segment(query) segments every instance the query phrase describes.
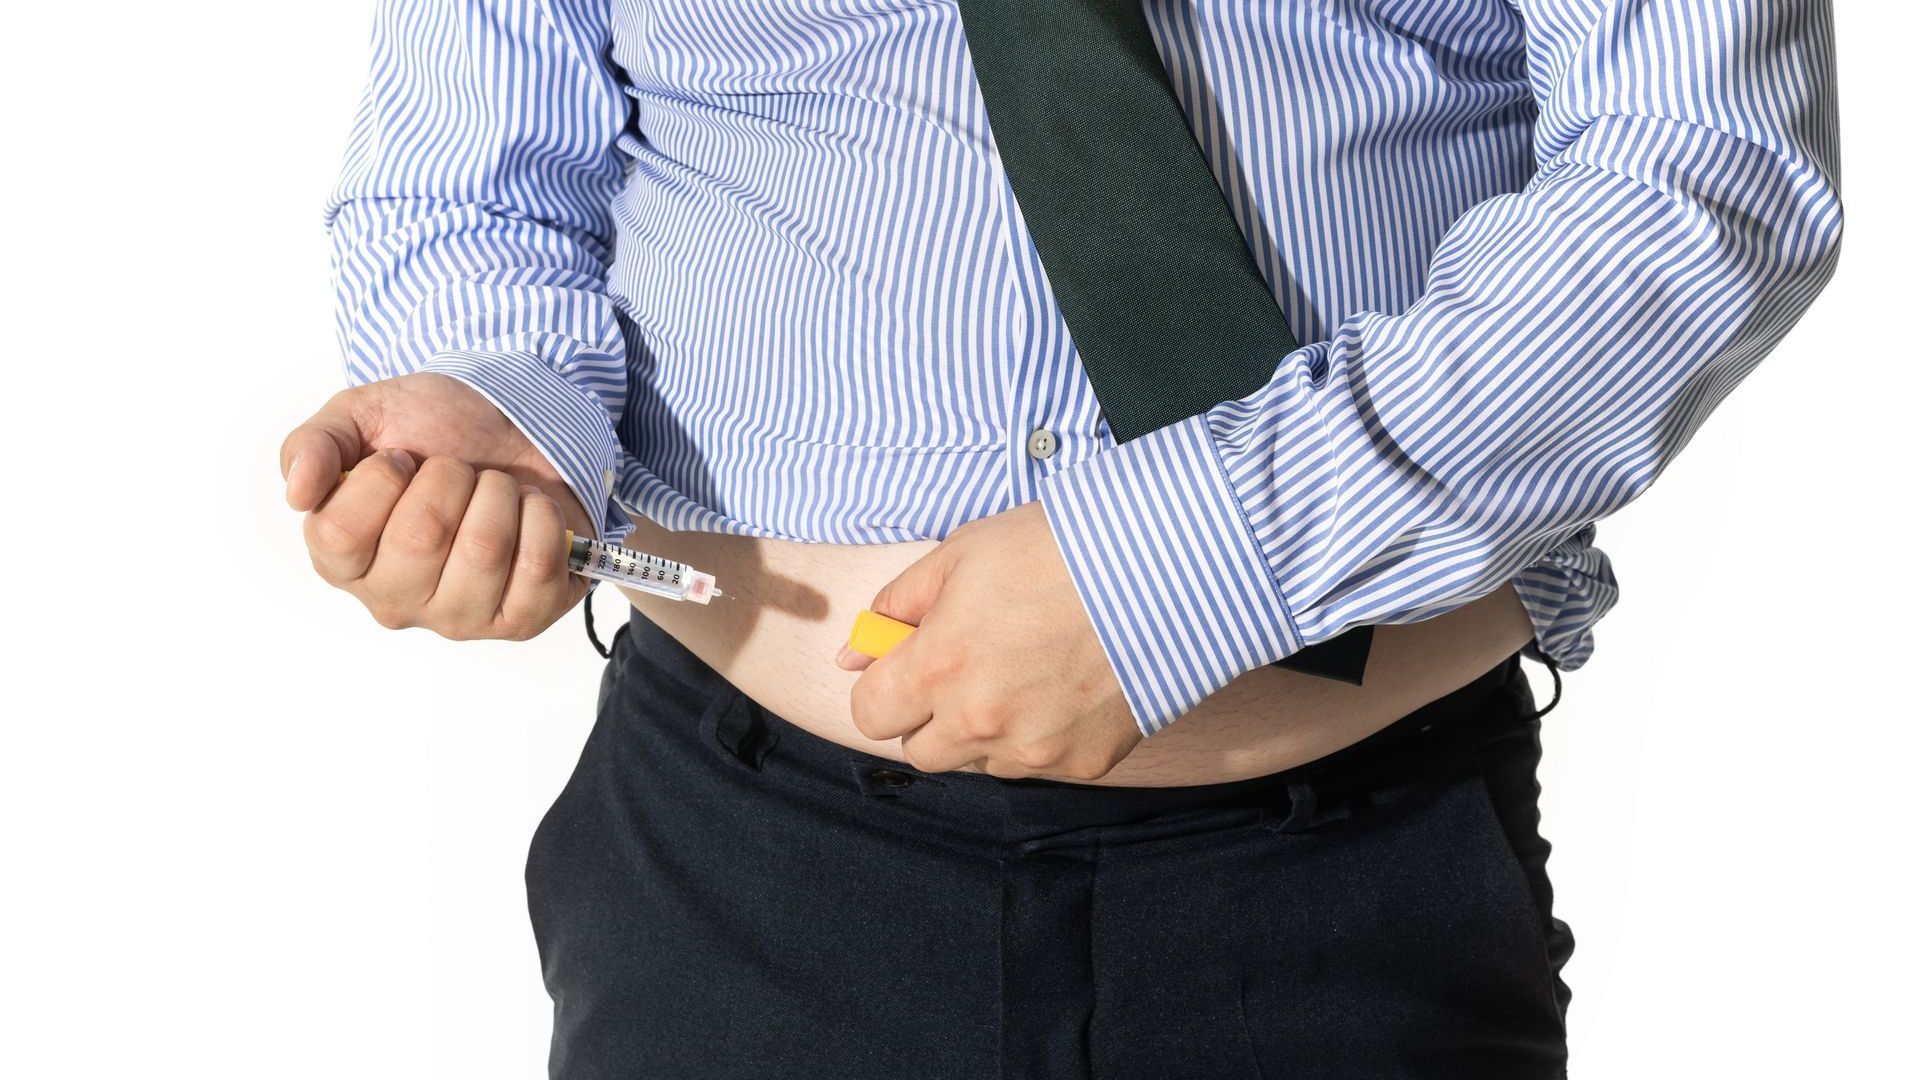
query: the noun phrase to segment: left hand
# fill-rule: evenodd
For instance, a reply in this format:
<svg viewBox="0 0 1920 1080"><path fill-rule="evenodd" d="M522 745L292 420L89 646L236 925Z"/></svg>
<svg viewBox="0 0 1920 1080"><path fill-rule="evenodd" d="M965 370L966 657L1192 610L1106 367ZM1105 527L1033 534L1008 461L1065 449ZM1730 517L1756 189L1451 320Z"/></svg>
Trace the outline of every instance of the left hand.
<svg viewBox="0 0 1920 1080"><path fill-rule="evenodd" d="M902 753L917 770L936 773L975 764L994 776L1096 780L1127 756L1142 737L1070 577L1039 502L1031 501L1008 511L966 523L882 589L869 606L873 611L918 626L915 632L878 662L843 648L837 661L844 669L865 671L852 689L853 723L866 736L879 741L901 738Z"/></svg>

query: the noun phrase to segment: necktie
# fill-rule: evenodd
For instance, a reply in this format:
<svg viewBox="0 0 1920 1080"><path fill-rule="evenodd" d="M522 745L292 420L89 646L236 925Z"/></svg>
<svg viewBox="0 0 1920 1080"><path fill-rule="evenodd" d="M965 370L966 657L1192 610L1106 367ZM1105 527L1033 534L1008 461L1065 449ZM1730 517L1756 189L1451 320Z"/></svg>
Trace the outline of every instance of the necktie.
<svg viewBox="0 0 1920 1080"><path fill-rule="evenodd" d="M971 56L1001 160L1085 370L1115 440L1120 443L1255 391L1271 378L1279 360L1297 344L1191 131L1159 55L1139 0L958 0ZM1362 627L1280 661L1285 666L1358 683L1370 648L1370 628Z"/></svg>

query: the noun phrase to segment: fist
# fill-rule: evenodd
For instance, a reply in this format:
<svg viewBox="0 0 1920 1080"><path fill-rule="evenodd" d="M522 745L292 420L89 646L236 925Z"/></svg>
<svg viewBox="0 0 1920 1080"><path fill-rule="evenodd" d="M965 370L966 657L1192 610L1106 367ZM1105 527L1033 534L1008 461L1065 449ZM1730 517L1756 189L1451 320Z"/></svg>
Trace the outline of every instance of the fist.
<svg viewBox="0 0 1920 1080"><path fill-rule="evenodd" d="M897 738L908 761L923 772L936 772L972 766L999 777L1088 781L1100 779L1131 752L1143 737L1070 577L1039 501L966 523L880 591L869 608L919 628L877 662L842 649L839 665L864 672L852 687L852 720L861 733L879 742Z"/></svg>
<svg viewBox="0 0 1920 1080"><path fill-rule="evenodd" d="M468 385L438 373L415 373L342 391L288 435L279 452L288 506L305 513L304 538L313 567L324 580L358 598L380 625L390 628L424 627L453 640L484 638L523 640L539 634L583 598L589 583L568 572L565 531L594 536L592 521L559 474L504 414Z"/></svg>

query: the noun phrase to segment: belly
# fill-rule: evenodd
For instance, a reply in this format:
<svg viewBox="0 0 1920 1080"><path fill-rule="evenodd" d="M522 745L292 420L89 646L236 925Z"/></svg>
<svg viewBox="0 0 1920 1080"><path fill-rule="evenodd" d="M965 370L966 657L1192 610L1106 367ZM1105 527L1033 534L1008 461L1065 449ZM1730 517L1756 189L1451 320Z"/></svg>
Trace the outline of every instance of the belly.
<svg viewBox="0 0 1920 1080"><path fill-rule="evenodd" d="M635 607L761 706L816 736L862 752L904 762L897 740L877 741L863 737L851 721L850 692L859 674L842 670L833 661L856 615L888 581L938 544L826 545L707 533L670 532L639 518L627 546L685 562L715 575L721 589L736 598L701 606L622 589ZM1260 776L1308 762L1358 741L1431 700L1457 689L1522 647L1532 636L1531 624L1512 589L1504 588L1452 613L1412 625L1378 627L1363 688L1266 666L1243 674L1163 731L1147 740L1097 784L1152 787L1215 783Z"/></svg>

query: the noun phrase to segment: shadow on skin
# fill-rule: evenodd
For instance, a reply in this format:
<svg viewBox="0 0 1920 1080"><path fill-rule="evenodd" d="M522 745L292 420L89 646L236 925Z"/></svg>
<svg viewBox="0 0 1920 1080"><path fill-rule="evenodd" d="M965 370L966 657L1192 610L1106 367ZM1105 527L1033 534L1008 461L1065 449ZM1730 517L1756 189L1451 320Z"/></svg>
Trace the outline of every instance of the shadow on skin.
<svg viewBox="0 0 1920 1080"><path fill-rule="evenodd" d="M635 527L625 541L626 546L687 564L714 575L722 596L713 600L700 614L702 655L711 666L725 671L736 658L739 647L765 619L781 616L808 623L823 623L831 613L827 595L797 577L780 573L769 566L756 538L704 532L672 532L647 519L634 517ZM686 633L685 604L625 588L620 590L641 613L672 632Z"/></svg>

